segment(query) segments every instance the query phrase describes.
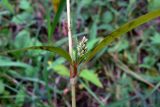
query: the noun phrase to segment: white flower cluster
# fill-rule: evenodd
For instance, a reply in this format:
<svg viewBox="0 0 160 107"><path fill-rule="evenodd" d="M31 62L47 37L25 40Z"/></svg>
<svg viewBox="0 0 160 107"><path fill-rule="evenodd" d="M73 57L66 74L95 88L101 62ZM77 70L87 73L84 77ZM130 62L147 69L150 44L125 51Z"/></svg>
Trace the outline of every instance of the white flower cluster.
<svg viewBox="0 0 160 107"><path fill-rule="evenodd" d="M87 46L86 46L88 39L84 36L80 42L77 47L78 52L78 56L81 57L87 52Z"/></svg>

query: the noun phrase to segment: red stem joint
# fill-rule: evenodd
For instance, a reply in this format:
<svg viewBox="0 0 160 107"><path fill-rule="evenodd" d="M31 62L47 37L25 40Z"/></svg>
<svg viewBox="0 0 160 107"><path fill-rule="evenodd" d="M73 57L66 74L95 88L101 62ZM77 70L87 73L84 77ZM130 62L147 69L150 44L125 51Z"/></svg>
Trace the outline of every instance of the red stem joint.
<svg viewBox="0 0 160 107"><path fill-rule="evenodd" d="M77 75L77 64L75 64L72 66L71 64L70 69L70 78L75 78Z"/></svg>

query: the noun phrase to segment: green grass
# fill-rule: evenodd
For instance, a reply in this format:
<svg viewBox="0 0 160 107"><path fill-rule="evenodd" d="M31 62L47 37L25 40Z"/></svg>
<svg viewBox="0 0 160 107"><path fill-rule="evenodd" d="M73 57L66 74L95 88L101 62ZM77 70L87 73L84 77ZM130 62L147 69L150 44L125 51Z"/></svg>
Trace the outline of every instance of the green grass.
<svg viewBox="0 0 160 107"><path fill-rule="evenodd" d="M138 1L134 0L124 1L123 0L117 1L109 1L99 0L95 1L89 0L79 0L71 2L72 6L71 9L73 18L72 22L74 37L80 40L85 35L88 39L88 49L93 50L95 46L100 47L93 51L94 57L89 57L93 59L87 64L82 63L78 69L80 71L84 70L88 72L82 75L78 80L77 91L77 103L78 107L88 106L88 107L92 106L127 107L149 107L147 106L159 107L160 103L159 101L160 97L159 87L160 75L159 50L160 46L159 22L159 18L156 19L125 34L126 36L122 37L106 47L106 42L103 50L100 45L97 45L99 40L105 39L107 35L124 24L146 13L160 8L159 5L159 0L147 1ZM68 49L67 40L63 23L66 18L65 0L62 1L57 13L53 13L51 1L32 1L32 3L26 0L22 0L17 3L14 1L9 1L2 0L0 4L0 51L3 52L6 50L18 49L33 46L33 48L36 46L49 45L61 47L62 48L52 47L53 49L49 48L65 58L60 57L55 54L47 52L48 48L41 50L33 50L20 52L8 53L0 56L0 106L5 107L17 107L22 106L33 107L70 106L71 103L70 98L70 86L68 77L68 73L69 64L67 60L71 62L70 55L65 54ZM29 6L23 6L24 3ZM129 28L126 25L125 30ZM85 77L89 74L89 78ZM34 17L40 17L38 19Z"/></svg>

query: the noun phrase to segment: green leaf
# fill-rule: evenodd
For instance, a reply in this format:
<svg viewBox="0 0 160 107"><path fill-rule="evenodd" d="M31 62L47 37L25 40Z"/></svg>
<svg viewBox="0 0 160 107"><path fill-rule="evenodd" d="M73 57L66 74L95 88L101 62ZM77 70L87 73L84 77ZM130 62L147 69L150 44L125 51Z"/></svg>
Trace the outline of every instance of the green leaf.
<svg viewBox="0 0 160 107"><path fill-rule="evenodd" d="M140 16L140 17L133 20L132 21L125 24L121 26L121 27L114 31L110 34L105 37L94 49L93 51L90 51L86 60L87 63L91 58L95 56L96 53L100 51L116 39L122 36L122 34L123 34L143 24L159 16L160 16L160 10L155 10L157 11L150 12L144 15Z"/></svg>
<svg viewBox="0 0 160 107"><path fill-rule="evenodd" d="M82 0L81 3L82 6L86 7L91 4L92 0Z"/></svg>
<svg viewBox="0 0 160 107"><path fill-rule="evenodd" d="M117 66L125 72L125 73L130 75L136 79L152 87L154 87L154 85L141 76L139 76L141 75L137 73L132 71L133 70L131 70L124 64L119 60L117 60L116 63Z"/></svg>
<svg viewBox="0 0 160 107"><path fill-rule="evenodd" d="M11 13L14 13L14 9L10 2L7 0L2 0L1 3L2 1L2 6L3 6L8 9Z"/></svg>
<svg viewBox="0 0 160 107"><path fill-rule="evenodd" d="M0 94L1 94L5 91L5 87L4 83L0 80Z"/></svg>
<svg viewBox="0 0 160 107"><path fill-rule="evenodd" d="M156 32L152 38L151 36L151 40L152 44L159 45L160 45L160 34Z"/></svg>
<svg viewBox="0 0 160 107"><path fill-rule="evenodd" d="M123 50L128 48L129 46L129 42L125 39L123 39L117 43L116 44L114 47L109 49L110 52L118 52L123 51Z"/></svg>
<svg viewBox="0 0 160 107"><path fill-rule="evenodd" d="M12 23L19 24L27 23L27 24L31 23L31 19L33 18L30 12L25 12L21 13L13 17L11 21Z"/></svg>
<svg viewBox="0 0 160 107"><path fill-rule="evenodd" d="M8 37L4 36L0 36L0 47L5 47L9 42ZM2 34L1 33L1 35L2 35ZM6 35L6 34L5 33L5 35Z"/></svg>
<svg viewBox="0 0 160 107"><path fill-rule="evenodd" d="M143 64L140 64L139 67L147 68L151 68L156 62L156 58L152 56L146 56L143 61Z"/></svg>
<svg viewBox="0 0 160 107"><path fill-rule="evenodd" d="M61 0L59 6L57 13L55 15L52 26L51 32L52 34L55 30L57 24L59 20L64 8L66 4L66 0ZM50 35L49 40L52 40L51 37L53 35Z"/></svg>
<svg viewBox="0 0 160 107"><path fill-rule="evenodd" d="M92 95L93 99L94 97L100 105L104 105L104 104L95 93L94 90L93 92L89 86L86 85L88 84L85 84L81 79L80 82L88 92L88 93ZM98 106L101 107L105 107L103 106Z"/></svg>
<svg viewBox="0 0 160 107"><path fill-rule="evenodd" d="M160 86L160 82L158 83L157 84L148 94L147 92L147 95L143 98L145 99L149 97L157 90L158 90L158 89Z"/></svg>
<svg viewBox="0 0 160 107"><path fill-rule="evenodd" d="M111 12L109 11L108 11L104 13L102 17L102 21L105 23L109 23L113 20L113 16Z"/></svg>
<svg viewBox="0 0 160 107"><path fill-rule="evenodd" d="M17 93L16 97L16 101L15 99L16 104L19 104L17 105L22 106L23 102L24 104L25 97L26 95L24 90L22 89Z"/></svg>
<svg viewBox="0 0 160 107"><path fill-rule="evenodd" d="M32 8L32 6L30 4L28 0L21 0L19 5L19 9L20 8L24 10L31 10Z"/></svg>
<svg viewBox="0 0 160 107"><path fill-rule="evenodd" d="M96 73L95 74L92 70L88 70L87 69L83 70L80 74L80 77L85 78L83 79L87 80L97 86L102 88L103 87L102 84L99 79Z"/></svg>
<svg viewBox="0 0 160 107"><path fill-rule="evenodd" d="M64 49L58 47L50 46L31 46L33 47L21 48L23 49L10 50L2 52L0 52L0 55L10 53L21 51L34 50L44 50L52 52L57 54L63 57L71 63L72 63L72 60L69 54L68 55L68 51L67 53Z"/></svg>
<svg viewBox="0 0 160 107"><path fill-rule="evenodd" d="M23 30L19 32L15 39L15 40L14 44L16 48L19 48L17 49L28 47L32 45L30 45L31 43L30 33L28 31L24 30Z"/></svg>
<svg viewBox="0 0 160 107"><path fill-rule="evenodd" d="M87 46L88 50L89 50L93 49L94 45L100 40L100 38L97 38L90 40L87 42Z"/></svg>
<svg viewBox="0 0 160 107"><path fill-rule="evenodd" d="M63 65L54 65L56 66L51 66L52 69L60 75L62 76L69 77L70 74L68 68Z"/></svg>
<svg viewBox="0 0 160 107"><path fill-rule="evenodd" d="M37 67L29 67L24 70L25 74L25 76L30 77L35 77L35 76L37 72L38 70L39 72L39 68Z"/></svg>
<svg viewBox="0 0 160 107"><path fill-rule="evenodd" d="M10 66L18 67L27 68L31 68L31 66L29 66L29 65L22 62L16 62L2 59L0 59L0 67L12 67Z"/></svg>
<svg viewBox="0 0 160 107"><path fill-rule="evenodd" d="M147 0L149 1L148 10L151 11L156 10L154 9L159 9L160 7L160 0Z"/></svg>
<svg viewBox="0 0 160 107"><path fill-rule="evenodd" d="M90 38L92 40L96 39L97 33L97 22L94 22L91 27L89 31L91 32L89 32Z"/></svg>
<svg viewBox="0 0 160 107"><path fill-rule="evenodd" d="M34 46L42 46L42 44L39 40L35 38L31 38L30 43L27 47ZM28 52L29 55L35 56L45 53L47 52L45 52L41 50L39 50L33 51L35 50Z"/></svg>
<svg viewBox="0 0 160 107"><path fill-rule="evenodd" d="M65 59L61 57L59 58L58 58L51 63L52 66L63 64L65 63ZM50 63L50 62L49 61L49 63Z"/></svg>

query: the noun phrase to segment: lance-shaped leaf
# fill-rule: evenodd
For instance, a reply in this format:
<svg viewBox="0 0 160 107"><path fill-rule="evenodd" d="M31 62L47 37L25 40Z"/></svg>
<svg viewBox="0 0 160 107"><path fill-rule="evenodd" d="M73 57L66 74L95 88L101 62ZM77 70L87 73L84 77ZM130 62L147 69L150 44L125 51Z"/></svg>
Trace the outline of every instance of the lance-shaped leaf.
<svg viewBox="0 0 160 107"><path fill-rule="evenodd" d="M119 28L108 35L92 50L94 51L89 52L88 56L87 57L86 62L87 62L92 58L93 58L95 54L101 50L112 42L117 38L121 37L122 35L123 34L143 24L153 19L158 17L159 15L160 17L160 9L152 12L150 12L148 13L139 17L140 18L137 18L123 25Z"/></svg>
<svg viewBox="0 0 160 107"><path fill-rule="evenodd" d="M32 46L34 47L29 47L20 49L10 50L2 52L0 52L1 56L3 54L11 53L19 51L35 50L44 50L52 52L57 54L63 57L71 63L72 61L72 60L69 54L67 53L69 52L67 52L61 48L57 47L49 46Z"/></svg>
<svg viewBox="0 0 160 107"><path fill-rule="evenodd" d="M56 8L55 12L56 10L55 16L53 20L53 24L51 26L51 32L52 34L55 30L57 24L59 20L64 8L66 4L66 0L52 0L53 8L55 9ZM49 37L49 40L51 40L51 34Z"/></svg>

